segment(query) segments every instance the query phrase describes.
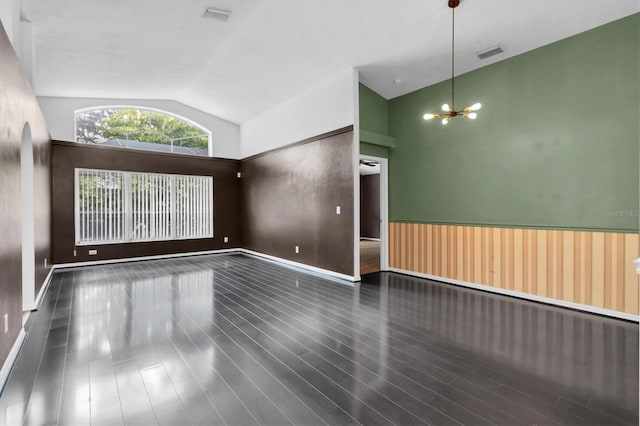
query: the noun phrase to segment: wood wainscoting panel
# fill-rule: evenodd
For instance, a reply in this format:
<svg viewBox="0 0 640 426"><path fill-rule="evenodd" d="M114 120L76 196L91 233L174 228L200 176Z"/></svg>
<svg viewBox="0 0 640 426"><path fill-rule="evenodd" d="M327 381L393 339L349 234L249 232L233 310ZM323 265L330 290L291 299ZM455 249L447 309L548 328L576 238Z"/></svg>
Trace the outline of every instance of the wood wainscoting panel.
<svg viewBox="0 0 640 426"><path fill-rule="evenodd" d="M390 244L390 267L519 292L638 315L638 290L639 280L633 266L633 260L640 257L640 240L638 234L605 232L483 227L392 222L389 226Z"/></svg>

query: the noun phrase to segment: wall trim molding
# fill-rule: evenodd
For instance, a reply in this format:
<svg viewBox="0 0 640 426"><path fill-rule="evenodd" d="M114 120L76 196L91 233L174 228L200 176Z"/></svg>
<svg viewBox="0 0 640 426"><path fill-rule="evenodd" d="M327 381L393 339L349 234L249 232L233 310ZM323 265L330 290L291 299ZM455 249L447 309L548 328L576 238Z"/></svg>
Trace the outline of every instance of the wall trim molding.
<svg viewBox="0 0 640 426"><path fill-rule="evenodd" d="M427 274L396 268L389 268L389 271L397 273L459 286L513 297L517 298L580 311L634 322L640 322L640 316L626 313L562 300L539 296L527 293L493 287L475 283Z"/></svg>
<svg viewBox="0 0 640 426"><path fill-rule="evenodd" d="M203 156L190 154L179 154L179 158L175 153L162 152L114 146L110 146L93 144L87 144L70 141L52 140L52 145L75 148L86 149L94 149L112 151L129 152L133 151L150 155L164 157L193 159L205 161L229 161L238 163L242 160L225 157Z"/></svg>
<svg viewBox="0 0 640 426"><path fill-rule="evenodd" d="M334 136L352 131L354 131L354 124L337 129L314 136L282 146L275 148L269 149L265 151L245 157L243 157L238 161L243 162L249 160L251 160L267 155L290 148L314 142Z"/></svg>
<svg viewBox="0 0 640 426"><path fill-rule="evenodd" d="M357 281L356 277L301 263L242 248L233 248L229 249L223 249L204 251L169 254L127 258L113 259L82 262L59 264L52 265L52 270L63 269L110 264L155 260L173 258L231 253L242 253L258 257L275 262L297 269L301 269L309 273L320 275L324 278L332 279L344 284L353 286L353 283Z"/></svg>
<svg viewBox="0 0 640 426"><path fill-rule="evenodd" d="M122 263L172 258L193 256L219 254L234 252L238 252L241 248L231 248L229 249L222 249L203 251L191 252L187 252L168 254L146 256L126 258L111 259L92 261L57 264L52 265L54 269L62 269L109 264Z"/></svg>
<svg viewBox="0 0 640 426"><path fill-rule="evenodd" d="M250 160L279 151L289 148L314 142L333 136L349 132L354 130L354 125L350 125L327 132L298 141L279 147L260 152L246 157L238 158L219 157L207 156L201 156L189 154L180 154L178 158L187 158L208 161L212 160L225 161L231 161L239 164L245 161ZM159 152L114 146L109 146L90 144L84 144L72 141L52 140L52 145L76 148L108 150L124 152L129 152L134 151L157 156L169 156L176 159L176 154L172 153Z"/></svg>
<svg viewBox="0 0 640 426"><path fill-rule="evenodd" d="M23 326L20 331L20 332L5 361L0 370L0 395L2 392L6 384L13 367L16 361L17 357L26 337L26 332Z"/></svg>
<svg viewBox="0 0 640 426"><path fill-rule="evenodd" d="M546 225L524 224L504 224L480 222L443 221L433 220L418 220L390 219L388 223L415 224L437 225L456 226L465 226L474 227L495 228L518 229L547 230L572 231L591 232L624 233L631 233L636 234L640 232L639 229L623 229L595 228L581 227L559 226Z"/></svg>
<svg viewBox="0 0 640 426"><path fill-rule="evenodd" d="M237 251L250 255L262 258L276 263L280 263L286 266L291 267L294 269L301 269L307 272L309 272L315 275L320 275L324 278L332 278L339 283L351 286L354 286L354 282L359 281L355 277L306 264L289 260L282 258L246 249L242 248Z"/></svg>

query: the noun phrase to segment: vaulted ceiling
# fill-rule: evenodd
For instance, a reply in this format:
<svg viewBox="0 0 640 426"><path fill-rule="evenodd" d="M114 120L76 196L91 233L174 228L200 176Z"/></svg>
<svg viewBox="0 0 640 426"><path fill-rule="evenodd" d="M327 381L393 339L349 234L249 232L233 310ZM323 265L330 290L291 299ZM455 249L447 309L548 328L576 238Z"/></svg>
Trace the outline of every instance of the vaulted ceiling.
<svg viewBox="0 0 640 426"><path fill-rule="evenodd" d="M388 99L449 78L450 71L450 36L451 16L446 0L37 0L22 0L22 15L32 22L35 33L36 71L33 79L36 93L42 96L88 97L150 99L172 99L236 123L241 123L350 67L360 68L363 82ZM456 12L456 74L466 72L640 11L639 0L463 0ZM227 22L200 17L208 6L233 11ZM501 42L506 52L484 61L476 57L476 52Z"/></svg>

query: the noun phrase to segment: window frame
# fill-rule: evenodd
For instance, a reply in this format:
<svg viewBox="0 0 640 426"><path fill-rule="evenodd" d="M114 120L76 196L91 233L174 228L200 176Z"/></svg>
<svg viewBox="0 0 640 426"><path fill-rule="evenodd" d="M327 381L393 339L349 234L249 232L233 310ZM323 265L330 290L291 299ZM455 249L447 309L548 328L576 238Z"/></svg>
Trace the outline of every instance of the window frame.
<svg viewBox="0 0 640 426"><path fill-rule="evenodd" d="M213 147L212 132L207 128L195 121L191 119L175 113L157 108L137 105L115 104L111 105L99 105L75 109L73 115L73 124L74 128L73 133L73 138L75 143L83 144L77 141L77 116L78 114L101 109L135 109L141 111L146 111L170 116L188 123L193 126L203 131L207 135L208 141L208 153L207 157L213 157ZM182 155L195 155L199 157L205 157L195 154L171 153L172 152L155 151L149 150L149 152ZM134 148L125 148L129 150Z"/></svg>
<svg viewBox="0 0 640 426"><path fill-rule="evenodd" d="M74 168L74 240L75 246L92 246L139 243L174 241L205 239L210 239L214 237L214 177L210 175L184 174L118 170L112 169L84 168ZM176 207L175 188L171 191L170 207L167 213L171 224L169 237L142 239L133 239L134 231L126 228L132 223L134 207L130 201L132 197L133 189L131 182L131 177L138 174L169 176L174 186L177 178L204 178L209 181L210 190L208 203L202 205L208 205L210 221L209 232L204 236L178 236L177 229L173 226L179 213ZM123 183L126 182L127 187L123 187L123 207L124 213L123 217L124 239L120 240L108 240L80 241L80 183L79 178L80 171L122 173Z"/></svg>

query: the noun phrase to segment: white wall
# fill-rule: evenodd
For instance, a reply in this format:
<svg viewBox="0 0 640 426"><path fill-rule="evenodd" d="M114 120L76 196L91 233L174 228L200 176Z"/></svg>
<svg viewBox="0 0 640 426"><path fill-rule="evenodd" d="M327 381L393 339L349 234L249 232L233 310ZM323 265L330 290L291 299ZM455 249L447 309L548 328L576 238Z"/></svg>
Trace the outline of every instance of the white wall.
<svg viewBox="0 0 640 426"><path fill-rule="evenodd" d="M8 37L12 44L16 53L20 51L20 0L0 0L0 21L2 24Z"/></svg>
<svg viewBox="0 0 640 426"><path fill-rule="evenodd" d="M14 50L20 59L22 68L33 88L33 77L35 65L35 55L32 23L22 16L21 5L21 0L0 0L0 21L12 45Z"/></svg>
<svg viewBox="0 0 640 426"><path fill-rule="evenodd" d="M177 102L169 100L146 100L78 98L48 97L37 97L53 140L74 141L74 110L95 106L112 105L129 105L154 108L170 112L192 120L206 128L212 132L213 156L224 158L239 159L241 154L240 145L240 126Z"/></svg>
<svg viewBox="0 0 640 426"><path fill-rule="evenodd" d="M33 79L35 68L35 41L33 35L33 27L31 22L22 19L19 21L20 29L20 50L17 52L20 58L22 69L35 91L35 87Z"/></svg>
<svg viewBox="0 0 640 426"><path fill-rule="evenodd" d="M354 124L355 115L354 96L354 69L349 69L322 83L321 83L241 125L241 153L243 158L299 141L324 133Z"/></svg>
<svg viewBox="0 0 640 426"><path fill-rule="evenodd" d="M324 133L355 124L356 117L356 105L354 97L358 87L353 69L348 69L328 80L319 84L239 126L201 111L171 100L144 100L52 97L37 97L53 140L74 141L74 110L95 106L112 105L132 105L154 108L167 111L195 121L211 131L213 143L213 156L224 158L239 159L303 140Z"/></svg>

